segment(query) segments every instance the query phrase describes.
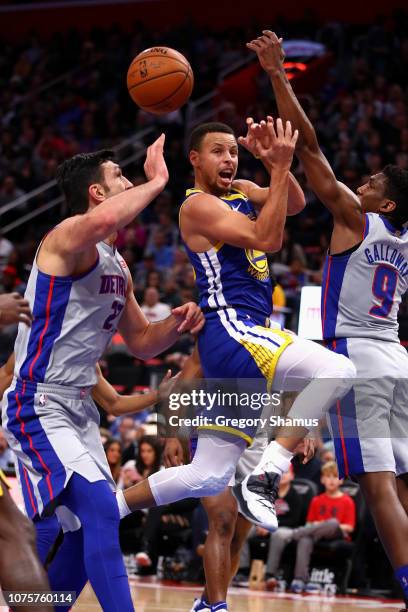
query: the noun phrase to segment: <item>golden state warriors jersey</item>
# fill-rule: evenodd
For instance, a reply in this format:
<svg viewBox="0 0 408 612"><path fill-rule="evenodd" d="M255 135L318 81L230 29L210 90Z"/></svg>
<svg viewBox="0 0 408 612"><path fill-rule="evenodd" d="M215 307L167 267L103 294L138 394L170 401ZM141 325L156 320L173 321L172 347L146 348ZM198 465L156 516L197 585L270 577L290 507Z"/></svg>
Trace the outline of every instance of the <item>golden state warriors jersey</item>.
<svg viewBox="0 0 408 612"><path fill-rule="evenodd" d="M197 288L200 296L200 306L205 313L228 308L234 308L259 317L268 318L272 310L272 286L267 258L264 252L252 249L245 249L220 242L207 251L198 253L194 252L184 243L188 255L195 272ZM243 214L252 220L256 220L256 212L252 204L245 195L236 190L232 190L229 194L219 198L238 214ZM188 189L183 203L189 198L203 191L197 189Z"/></svg>

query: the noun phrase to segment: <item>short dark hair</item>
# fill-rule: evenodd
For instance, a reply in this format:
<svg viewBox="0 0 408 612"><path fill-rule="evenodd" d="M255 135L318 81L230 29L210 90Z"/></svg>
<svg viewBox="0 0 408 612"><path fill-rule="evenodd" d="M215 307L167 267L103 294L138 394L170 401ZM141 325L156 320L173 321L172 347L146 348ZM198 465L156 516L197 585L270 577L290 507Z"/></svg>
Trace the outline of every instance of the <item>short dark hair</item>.
<svg viewBox="0 0 408 612"><path fill-rule="evenodd" d="M390 219L395 225L400 226L404 224L408 221L408 170L405 170L395 165L388 164L382 171L386 179L384 194L385 196L396 203L396 208L389 216Z"/></svg>
<svg viewBox="0 0 408 612"><path fill-rule="evenodd" d="M64 195L69 208L72 214L81 214L86 212L89 206L88 191L89 186L94 183L103 181L103 175L101 171L101 165L105 162L114 159L114 152L106 149L90 153L84 153L78 154L69 159L64 161L57 169L56 179L59 186Z"/></svg>
<svg viewBox="0 0 408 612"><path fill-rule="evenodd" d="M208 133L224 133L233 135L235 137L233 129L229 126L223 123L219 122L209 122L197 126L192 132L190 136L189 147L189 151L194 150L199 150L203 139Z"/></svg>

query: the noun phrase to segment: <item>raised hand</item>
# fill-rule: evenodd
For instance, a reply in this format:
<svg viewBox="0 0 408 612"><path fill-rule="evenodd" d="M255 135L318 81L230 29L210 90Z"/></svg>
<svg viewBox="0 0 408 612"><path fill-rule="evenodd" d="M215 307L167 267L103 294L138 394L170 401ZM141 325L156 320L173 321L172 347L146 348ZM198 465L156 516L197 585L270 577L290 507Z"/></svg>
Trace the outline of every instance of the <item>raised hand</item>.
<svg viewBox="0 0 408 612"><path fill-rule="evenodd" d="M165 135L163 133L152 145L148 147L144 166L144 170L148 181L156 179L162 184L163 188L167 183L169 179L168 170L164 158L163 151L165 139Z"/></svg>
<svg viewBox="0 0 408 612"><path fill-rule="evenodd" d="M3 326L14 324L21 322L30 327L33 317L29 306L29 302L21 297L18 293L14 292L14 293L0 295L0 328Z"/></svg>
<svg viewBox="0 0 408 612"><path fill-rule="evenodd" d="M264 133L263 127L266 121L261 121L260 124L254 122L254 120L251 116L246 119L247 127L247 133L245 137L239 137L238 142L254 156L258 158L256 147L256 141L257 139L261 140L263 148L269 148L269 135Z"/></svg>
<svg viewBox="0 0 408 612"><path fill-rule="evenodd" d="M257 54L260 63L263 69L269 74L281 71L283 69L284 53L281 45L282 39L277 37L275 33L269 30L263 30L262 35L248 43L246 46Z"/></svg>
<svg viewBox="0 0 408 612"><path fill-rule="evenodd" d="M256 142L255 146L257 155L263 162L271 164L273 168L286 169L290 168L298 136L298 130L295 130L293 134L291 123L287 121L284 129L282 120L278 118L276 124L276 132L272 117L268 117L266 122L261 122L257 131Z"/></svg>

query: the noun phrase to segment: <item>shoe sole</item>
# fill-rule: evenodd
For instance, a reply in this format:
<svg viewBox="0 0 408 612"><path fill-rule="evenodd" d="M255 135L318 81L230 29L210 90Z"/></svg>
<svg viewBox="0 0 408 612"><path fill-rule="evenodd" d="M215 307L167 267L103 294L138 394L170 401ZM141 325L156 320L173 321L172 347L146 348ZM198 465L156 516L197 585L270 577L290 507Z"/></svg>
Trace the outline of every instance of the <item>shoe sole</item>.
<svg viewBox="0 0 408 612"><path fill-rule="evenodd" d="M271 532L276 531L278 524L272 528L267 526L256 518L249 509L248 505L242 493L242 488L241 484L237 484L230 488L238 504L239 511L247 520L256 525L264 528Z"/></svg>

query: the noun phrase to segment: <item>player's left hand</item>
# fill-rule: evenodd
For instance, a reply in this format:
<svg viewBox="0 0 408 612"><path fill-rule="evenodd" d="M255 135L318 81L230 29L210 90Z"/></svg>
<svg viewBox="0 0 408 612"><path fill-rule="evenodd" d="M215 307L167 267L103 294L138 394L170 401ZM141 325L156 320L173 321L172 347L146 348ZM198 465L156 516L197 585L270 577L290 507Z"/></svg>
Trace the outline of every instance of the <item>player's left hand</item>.
<svg viewBox="0 0 408 612"><path fill-rule="evenodd" d="M257 151L257 141L261 141L263 149L268 149L270 146L270 141L269 132L265 130L266 122L262 121L256 124L251 116L246 119L247 129L247 133L245 137L239 137L237 141L255 157L259 158Z"/></svg>
<svg viewBox="0 0 408 612"><path fill-rule="evenodd" d="M260 63L263 69L270 75L274 74L283 70L283 63L285 56L281 45L282 41L282 38L278 38L276 34L269 30L263 30L262 35L248 43L246 46L257 54Z"/></svg>
<svg viewBox="0 0 408 612"><path fill-rule="evenodd" d="M314 439L306 437L304 440L304 448L303 453L304 457L302 463L303 464L307 464L313 457L315 453L316 449L316 443Z"/></svg>
<svg viewBox="0 0 408 612"><path fill-rule="evenodd" d="M205 323L205 319L201 310L197 304L193 302L189 302L172 310L172 314L181 322L177 330L178 333L189 332L193 334L196 334L201 331Z"/></svg>
<svg viewBox="0 0 408 612"><path fill-rule="evenodd" d="M172 377L172 371L169 369L163 379L158 386L158 393L160 401L167 399L170 394L173 390L181 373L181 372Z"/></svg>

